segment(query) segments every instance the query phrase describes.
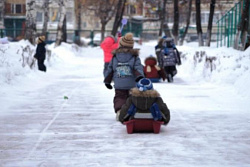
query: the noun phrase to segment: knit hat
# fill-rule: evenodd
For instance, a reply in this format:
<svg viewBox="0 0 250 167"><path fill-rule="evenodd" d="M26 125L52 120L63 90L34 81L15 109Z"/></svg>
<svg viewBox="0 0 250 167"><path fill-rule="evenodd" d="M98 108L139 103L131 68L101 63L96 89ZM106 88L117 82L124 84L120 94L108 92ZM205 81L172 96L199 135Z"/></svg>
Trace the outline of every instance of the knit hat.
<svg viewBox="0 0 250 167"><path fill-rule="evenodd" d="M41 41L45 41L45 36L40 36L39 39Z"/></svg>
<svg viewBox="0 0 250 167"><path fill-rule="evenodd" d="M151 80L147 78L143 78L140 80L139 81L137 84L137 88L141 91L144 91L153 89L153 86Z"/></svg>
<svg viewBox="0 0 250 167"><path fill-rule="evenodd" d="M119 41L119 47L124 47L133 48L134 44L133 35L132 33L126 33L128 34L124 34L126 35L122 37L121 38Z"/></svg>

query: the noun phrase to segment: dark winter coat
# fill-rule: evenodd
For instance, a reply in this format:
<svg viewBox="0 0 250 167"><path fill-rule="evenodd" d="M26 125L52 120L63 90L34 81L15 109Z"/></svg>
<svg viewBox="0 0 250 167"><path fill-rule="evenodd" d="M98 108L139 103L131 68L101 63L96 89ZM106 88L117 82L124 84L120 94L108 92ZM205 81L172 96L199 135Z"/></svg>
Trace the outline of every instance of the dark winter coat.
<svg viewBox="0 0 250 167"><path fill-rule="evenodd" d="M151 56L147 58L146 57L144 64L145 62L144 71L145 77L150 79L159 78L163 78L164 81L166 77L165 75L164 70L165 69L160 68L157 64L157 59L155 57L151 57Z"/></svg>
<svg viewBox="0 0 250 167"><path fill-rule="evenodd" d="M106 71L104 77L105 75L104 83L109 84L113 81L114 81L114 85L115 89L129 90L137 85L135 80L140 77L144 77L143 68L141 61L139 57L139 50L137 49L123 48L117 48L113 53L113 57L109 64L107 71Z"/></svg>
<svg viewBox="0 0 250 167"><path fill-rule="evenodd" d="M175 48L171 47L172 48L166 48L166 50L164 49L162 50L160 54L160 58L159 63L161 67L172 66L174 66L180 62L179 54L177 54L177 52ZM167 49L167 53L165 53L165 52Z"/></svg>
<svg viewBox="0 0 250 167"><path fill-rule="evenodd" d="M122 122L124 121L124 118L127 114L127 112L132 103L134 104L137 110L137 113L152 113L150 112L150 108L154 102L155 103L159 106L159 108L163 115L163 119L165 126L170 120L170 112L166 104L165 104L160 96L160 94L155 90L139 91L139 89L138 88L134 88L130 90L130 95L125 104L122 106L119 117L119 121Z"/></svg>
<svg viewBox="0 0 250 167"><path fill-rule="evenodd" d="M46 56L44 55L46 55L46 51L45 46L46 45L45 42L40 42L37 46L35 56L34 57L39 60L45 60Z"/></svg>

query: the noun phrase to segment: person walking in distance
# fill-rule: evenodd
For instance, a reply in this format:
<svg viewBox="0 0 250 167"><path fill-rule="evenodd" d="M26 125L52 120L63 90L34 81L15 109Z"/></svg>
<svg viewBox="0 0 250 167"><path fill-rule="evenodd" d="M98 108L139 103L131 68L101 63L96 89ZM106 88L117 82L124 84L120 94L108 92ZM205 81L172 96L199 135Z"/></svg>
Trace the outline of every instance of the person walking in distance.
<svg viewBox="0 0 250 167"><path fill-rule="evenodd" d="M37 41L37 45L36 52L34 58L36 58L38 63L38 68L41 72L42 71L46 72L46 65L45 67L44 62L46 58L46 51L45 44L46 46L45 40L45 36L39 36L38 40Z"/></svg>

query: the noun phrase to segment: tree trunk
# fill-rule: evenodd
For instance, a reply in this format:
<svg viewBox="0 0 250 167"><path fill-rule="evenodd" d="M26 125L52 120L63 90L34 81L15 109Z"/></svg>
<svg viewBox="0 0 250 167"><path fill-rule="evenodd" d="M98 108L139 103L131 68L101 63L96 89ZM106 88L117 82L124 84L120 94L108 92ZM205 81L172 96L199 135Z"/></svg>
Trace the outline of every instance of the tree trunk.
<svg viewBox="0 0 250 167"><path fill-rule="evenodd" d="M178 3L179 5L179 0L175 0L174 3L174 21L172 33L173 33L174 39L176 46L178 43L178 42L179 36L178 38L179 32L179 10Z"/></svg>
<svg viewBox="0 0 250 167"><path fill-rule="evenodd" d="M163 36L162 35L163 30L165 33L164 28L164 24L168 24L166 22L166 6L167 0L162 1L164 2L159 1L159 6L158 4L159 8L160 8L162 9L159 14L160 22L160 24L159 37ZM168 25L165 26L169 29ZM167 35L166 32L165 35Z"/></svg>
<svg viewBox="0 0 250 167"><path fill-rule="evenodd" d="M207 37L206 46L210 46L212 32L213 20L214 12L215 8L216 0L211 0L210 5L210 10L209 19L207 31Z"/></svg>
<svg viewBox="0 0 250 167"><path fill-rule="evenodd" d="M162 12L163 19L161 20L163 20L162 24L164 25L161 25L161 28L165 35L169 37L173 37L172 36L170 29L168 25L168 22L166 20L167 16L166 11L166 6L167 0L164 0L163 3L162 9L163 11L162 10L163 14Z"/></svg>
<svg viewBox="0 0 250 167"><path fill-rule="evenodd" d="M30 43L34 45L35 44L36 32L36 14L35 5L36 7L35 2L37 1L33 0L27 0L26 3L26 28L25 39L29 40Z"/></svg>
<svg viewBox="0 0 250 167"><path fill-rule="evenodd" d="M75 38L74 43L75 43L80 46L82 46L81 37L81 19L82 19L81 17L82 13L81 15L82 11L82 6L81 2L78 1L80 0L77 0L76 3L77 8L76 8L75 12L76 11L75 13L76 17L77 30L75 30Z"/></svg>
<svg viewBox="0 0 250 167"><path fill-rule="evenodd" d="M63 25L64 19L66 16L66 8L64 0L59 0L58 4L59 6L60 17L59 20L57 30L57 34L56 38L55 47L60 46L61 43L63 39Z"/></svg>
<svg viewBox="0 0 250 167"><path fill-rule="evenodd" d="M238 26L236 35L235 36L234 45L234 49L238 50L239 46L240 34L241 33L240 30L240 26Z"/></svg>
<svg viewBox="0 0 250 167"><path fill-rule="evenodd" d="M4 1L0 1L0 11L3 11L1 12L0 13L0 27L3 27L3 23L2 25L3 22L3 18L5 9L4 10L5 4L4 6ZM0 30L0 37L3 37L3 32L4 31Z"/></svg>
<svg viewBox="0 0 250 167"><path fill-rule="evenodd" d="M191 15L192 9L192 0L189 0L188 11L187 17L185 30L183 34L182 35L181 39L180 40L180 45L183 45L183 43L187 33L188 33L188 27L189 29Z"/></svg>
<svg viewBox="0 0 250 167"><path fill-rule="evenodd" d="M103 41L106 28L106 24L107 23L103 22L101 24L101 41Z"/></svg>
<svg viewBox="0 0 250 167"><path fill-rule="evenodd" d="M64 17L63 26L63 40L62 41L66 43L67 41L67 16Z"/></svg>
<svg viewBox="0 0 250 167"><path fill-rule="evenodd" d="M44 12L44 20L43 24L42 35L43 35L47 38L46 39L48 38L47 35L48 30L47 26L48 28L49 14L49 0L44 0L43 8Z"/></svg>
<svg viewBox="0 0 250 167"><path fill-rule="evenodd" d="M113 26L113 28L111 33L114 37L115 36L117 32L119 27L121 24L121 20L122 20L125 8L125 6L126 0L119 0L118 4L117 5L117 9L115 19Z"/></svg>
<svg viewBox="0 0 250 167"><path fill-rule="evenodd" d="M241 42L242 46L241 50L244 50L245 48L246 43L247 39L248 30L249 20L249 0L245 0L245 5L243 11L242 18L241 35L242 33Z"/></svg>
<svg viewBox="0 0 250 167"><path fill-rule="evenodd" d="M197 34L198 38L199 46L203 46L204 45L203 42L203 36L201 24L201 15L200 4L200 0L196 0L196 24Z"/></svg>

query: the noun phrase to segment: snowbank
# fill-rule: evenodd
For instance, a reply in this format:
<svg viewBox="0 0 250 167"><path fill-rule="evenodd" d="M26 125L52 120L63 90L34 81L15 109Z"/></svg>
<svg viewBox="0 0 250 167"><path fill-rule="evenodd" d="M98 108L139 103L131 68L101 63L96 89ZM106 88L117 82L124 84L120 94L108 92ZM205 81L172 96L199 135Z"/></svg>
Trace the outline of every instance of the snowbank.
<svg viewBox="0 0 250 167"><path fill-rule="evenodd" d="M197 47L197 44L191 43L190 44L186 43L185 46L176 46L181 53L182 61L182 65L178 67L178 76L181 77L198 82L212 82L218 84L229 84L235 87L238 92L244 96L250 96L250 92L248 88L250 84L250 48L243 52L244 51L238 51L231 48L217 48L213 45L212 47ZM41 73L37 70L36 63L33 67L31 65L36 46L31 45L29 42L23 40L19 42L11 42L7 44L0 44L0 83L1 87L7 84L15 84L17 78L24 78L32 73ZM61 68L67 68L67 64L71 64L74 63L73 59L77 59L78 56L93 54L98 54L102 58L102 52L100 47L85 47L81 48L73 44L62 43L61 46L54 48L54 44L47 45L47 58L46 65L50 66L50 69L55 69L55 71ZM155 41L151 41L141 45L135 44L136 48L140 47L140 55L143 63L145 58L151 54L154 55L154 46L158 43ZM86 61L90 61L92 59L86 59Z"/></svg>

